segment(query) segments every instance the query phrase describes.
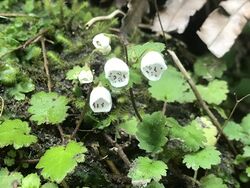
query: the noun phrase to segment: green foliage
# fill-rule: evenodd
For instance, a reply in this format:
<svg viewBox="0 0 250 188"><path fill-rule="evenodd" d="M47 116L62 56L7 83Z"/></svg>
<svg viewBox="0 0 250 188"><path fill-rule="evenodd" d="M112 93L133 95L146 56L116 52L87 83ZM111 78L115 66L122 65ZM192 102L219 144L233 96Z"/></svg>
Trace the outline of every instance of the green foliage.
<svg viewBox="0 0 250 188"><path fill-rule="evenodd" d="M167 71L164 72L160 80L158 81L151 81L149 82L150 88L148 89L152 96L154 98L161 101L174 102L178 102L182 103L187 102L192 102L195 98L189 86L181 73L177 71L174 67L170 66L169 65Z"/></svg>
<svg viewBox="0 0 250 188"><path fill-rule="evenodd" d="M170 128L170 137L173 138L180 139L183 143L185 147L184 150L187 151L195 151L199 150L199 148L204 146L204 141L205 143L206 139L201 129L197 128L197 126L193 124L182 127L175 119L171 118L167 118L167 123L166 123Z"/></svg>
<svg viewBox="0 0 250 188"><path fill-rule="evenodd" d="M204 78L205 79L209 80L209 81L214 79L215 78L221 78L221 77L223 73L227 68L225 63L222 61L221 61L213 56L209 55L210 56L205 56L197 59L197 60L194 64L194 70L195 74Z"/></svg>
<svg viewBox="0 0 250 188"><path fill-rule="evenodd" d="M142 57L143 54L148 51L155 51L160 52L164 51L165 47L165 44L157 42L147 42L147 43L140 45L132 45L128 46L128 56L129 62L135 62Z"/></svg>
<svg viewBox="0 0 250 188"><path fill-rule="evenodd" d="M30 120L36 121L38 125L45 123L48 124L57 124L63 122L67 116L67 111L69 107L65 105L69 102L67 98L63 96L59 96L58 94L53 92L49 93L46 93L42 91L37 93L33 95L30 101L31 106L29 107L28 112L32 114L30 118Z"/></svg>
<svg viewBox="0 0 250 188"><path fill-rule="evenodd" d="M220 152L216 150L216 148L212 146L209 146L197 152L193 153L187 154L184 156L183 163L185 163L188 168L192 168L193 170L197 170L200 168L207 169L211 169L211 166L214 165L218 165L221 161L220 154L221 154Z"/></svg>
<svg viewBox="0 0 250 188"><path fill-rule="evenodd" d="M22 179L22 184L21 188L39 188L40 186L41 185L39 176L35 173L33 173L28 175Z"/></svg>
<svg viewBox="0 0 250 188"><path fill-rule="evenodd" d="M35 89L35 85L33 84L32 79L28 78L26 78L22 79L20 83L15 84L15 86L8 89L7 92L9 96L13 97L17 100L24 100L25 98L25 93L28 93L34 90Z"/></svg>
<svg viewBox="0 0 250 188"><path fill-rule="evenodd" d="M19 185L21 184L22 174L18 172L11 172L10 174L7 168L1 168L0 171L0 187L3 188L13 188L13 185Z"/></svg>
<svg viewBox="0 0 250 188"><path fill-rule="evenodd" d="M85 158L84 154L87 150L85 146L84 147L82 143L78 143L74 141L70 141L66 146L58 146L52 147L48 150L45 153L41 158L39 162L35 168L42 169L41 173L43 177L52 181L59 183L63 180L68 173L72 172L77 165L77 163L84 162Z"/></svg>
<svg viewBox="0 0 250 188"><path fill-rule="evenodd" d="M229 92L227 82L219 80L214 80L210 82L209 82L208 86L197 85L197 88L201 95L204 101L205 100L207 103L212 104L218 105L220 104L225 100L227 99L227 93Z"/></svg>
<svg viewBox="0 0 250 188"><path fill-rule="evenodd" d="M249 141L250 131L250 114L249 114L243 118L241 124L237 124L237 123L230 121L227 124L224 129L224 133L227 135L230 140L235 140L240 141L244 144L246 145L250 145L250 139Z"/></svg>
<svg viewBox="0 0 250 188"><path fill-rule="evenodd" d="M149 185L148 184L146 188L164 188L164 185L155 181L152 181Z"/></svg>
<svg viewBox="0 0 250 188"><path fill-rule="evenodd" d="M201 188L226 188L228 187L224 184L222 179L217 177L213 174L210 174L206 176L201 178Z"/></svg>
<svg viewBox="0 0 250 188"><path fill-rule="evenodd" d="M246 146L243 148L244 152L242 156L245 157L250 157L250 146Z"/></svg>
<svg viewBox="0 0 250 188"><path fill-rule="evenodd" d="M40 187L42 188L58 188L58 186L54 183L45 183L45 184Z"/></svg>
<svg viewBox="0 0 250 188"><path fill-rule="evenodd" d="M19 73L19 69L12 63L6 63L2 64L1 62L0 67L0 83L4 85L11 85L15 83L17 78L17 74Z"/></svg>
<svg viewBox="0 0 250 188"><path fill-rule="evenodd" d="M76 66L74 66L73 69L69 70L66 75L66 79L70 80L74 80L78 79L78 76L81 71L84 70L84 67Z"/></svg>
<svg viewBox="0 0 250 188"><path fill-rule="evenodd" d="M0 125L0 148L2 148L9 145L14 145L12 146L16 149L18 149L22 147L26 147L33 143L35 143L37 140L38 139L34 136L29 134L30 132L30 127L29 127L27 122L19 120L20 119L16 119L14 120L6 120L1 124Z"/></svg>
<svg viewBox="0 0 250 188"><path fill-rule="evenodd" d="M162 176L166 176L166 173L168 168L166 164L164 162L150 159L147 157L138 157L133 163L133 164L129 171L128 176L129 177L132 179L132 184L135 185L145 185L151 181L152 179L156 181L158 181L160 180Z"/></svg>
<svg viewBox="0 0 250 188"><path fill-rule="evenodd" d="M167 141L166 137L168 133L168 130L165 125L166 119L164 115L160 112L154 112L154 113L150 115L146 115L143 117L143 121L138 124L137 129L136 136L139 142L139 146L140 148L145 150L148 152L152 152L156 153L161 151L162 150L162 146L164 146Z"/></svg>
<svg viewBox="0 0 250 188"><path fill-rule="evenodd" d="M126 132L127 134L132 135L136 135L137 130L137 126L138 122L136 118L134 117L132 118L127 120L123 123L119 125L119 129L120 128Z"/></svg>

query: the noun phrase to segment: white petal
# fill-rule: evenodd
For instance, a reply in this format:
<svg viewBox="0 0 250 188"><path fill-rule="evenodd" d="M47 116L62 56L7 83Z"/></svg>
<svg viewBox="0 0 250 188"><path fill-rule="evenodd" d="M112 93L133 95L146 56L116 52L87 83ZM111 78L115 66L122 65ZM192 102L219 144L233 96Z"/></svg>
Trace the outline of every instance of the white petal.
<svg viewBox="0 0 250 188"><path fill-rule="evenodd" d="M165 61L161 53L154 51L150 51L143 56L141 60L141 70L144 76L148 79L152 81L156 81L160 79L163 73L167 68L167 64L166 66Z"/></svg>
<svg viewBox="0 0 250 188"><path fill-rule="evenodd" d="M101 33L99 34L94 37L92 42L96 49L102 53L102 54L107 55L111 50L110 42L110 38L105 35L106 34Z"/></svg>
<svg viewBox="0 0 250 188"><path fill-rule="evenodd" d="M79 82L82 84L86 83L90 83L93 82L93 75L91 71L89 70L82 70L78 76Z"/></svg>
<svg viewBox="0 0 250 188"><path fill-rule="evenodd" d="M105 75L105 76L109 81L113 87L122 87L127 85L129 81L129 68L127 64L125 62L118 58L111 58L106 62L104 67Z"/></svg>
<svg viewBox="0 0 250 188"><path fill-rule="evenodd" d="M89 104L92 111L97 113L102 112L109 112L111 110L112 104L112 100L110 92L105 87L99 86L95 88L91 91Z"/></svg>

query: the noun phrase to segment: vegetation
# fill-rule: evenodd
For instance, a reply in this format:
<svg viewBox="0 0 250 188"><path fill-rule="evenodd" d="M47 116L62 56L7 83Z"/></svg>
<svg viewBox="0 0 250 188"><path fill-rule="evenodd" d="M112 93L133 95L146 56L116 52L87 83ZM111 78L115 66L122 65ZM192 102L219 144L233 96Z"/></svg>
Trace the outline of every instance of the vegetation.
<svg viewBox="0 0 250 188"><path fill-rule="evenodd" d="M90 187L146 187L151 188L174 187L214 187L219 188L248 186L250 181L250 168L249 164L250 154L250 112L248 107L250 102L249 72L250 46L250 26L248 22L229 52L220 59L214 56L206 49L198 52L192 46L202 46L201 41L189 44L185 34L164 33L163 29L156 35L144 28L138 29L141 20L146 23L156 14L155 20L161 17L155 1L143 2L136 0L130 2L131 6L140 11L127 10L126 14L116 10L115 2L104 1L104 4L93 1L68 0L45 0L41 1L27 0L2 0L0 6L0 115L0 188L19 187L23 188ZM211 1L209 12L218 7L219 1ZM149 14L144 14L143 10L147 5L150 9ZM189 27L194 27L192 18ZM204 12L205 8L199 11Z"/></svg>

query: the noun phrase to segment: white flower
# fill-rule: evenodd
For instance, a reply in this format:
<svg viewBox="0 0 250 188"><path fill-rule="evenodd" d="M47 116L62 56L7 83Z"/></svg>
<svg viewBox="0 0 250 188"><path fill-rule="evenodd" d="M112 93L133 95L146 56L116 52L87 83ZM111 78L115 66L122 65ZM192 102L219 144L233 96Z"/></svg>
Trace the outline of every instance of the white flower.
<svg viewBox="0 0 250 188"><path fill-rule="evenodd" d="M160 79L163 73L167 68L167 64L166 66L165 61L161 53L155 51L151 51L149 52L148 52L142 57L141 62L141 70L144 76L148 79L152 81L156 81Z"/></svg>
<svg viewBox="0 0 250 188"><path fill-rule="evenodd" d="M97 113L102 112L109 112L111 110L112 104L112 100L110 92L105 87L99 86L93 89L90 95L90 99L89 104L92 111Z"/></svg>
<svg viewBox="0 0 250 188"><path fill-rule="evenodd" d="M92 42L96 49L104 55L107 55L111 50L110 42L110 38L105 35L104 33L99 33L101 34L98 34L94 37Z"/></svg>
<svg viewBox="0 0 250 188"><path fill-rule="evenodd" d="M122 87L127 85L129 81L129 68L127 64L125 62L118 58L110 58L105 64L104 69L105 73L105 77L108 79L112 86L117 87Z"/></svg>
<svg viewBox="0 0 250 188"><path fill-rule="evenodd" d="M93 82L93 75L91 71L92 70L87 69L89 70L83 70L79 73L78 78L79 82L82 84L89 83Z"/></svg>

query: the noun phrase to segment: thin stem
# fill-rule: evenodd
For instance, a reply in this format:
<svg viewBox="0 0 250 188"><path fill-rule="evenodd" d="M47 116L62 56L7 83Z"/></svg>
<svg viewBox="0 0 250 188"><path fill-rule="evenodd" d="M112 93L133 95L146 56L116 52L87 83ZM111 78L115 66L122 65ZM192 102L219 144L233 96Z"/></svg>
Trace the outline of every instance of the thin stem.
<svg viewBox="0 0 250 188"><path fill-rule="evenodd" d="M58 131L59 131L62 142L63 145L65 143L64 134L62 127L59 125L57 125Z"/></svg>
<svg viewBox="0 0 250 188"><path fill-rule="evenodd" d="M198 170L199 169L195 170L194 171L194 177L193 175L194 180L197 180Z"/></svg>
<svg viewBox="0 0 250 188"><path fill-rule="evenodd" d="M104 132L104 136L106 139L110 144L118 149L118 154L120 157L129 168L131 164L131 163L128 158L126 154L124 152L121 146L114 141L110 136L105 133Z"/></svg>
<svg viewBox="0 0 250 188"><path fill-rule="evenodd" d="M1 103L0 116L1 118L4 108L4 100L0 95Z"/></svg>
<svg viewBox="0 0 250 188"><path fill-rule="evenodd" d="M227 137L223 132L222 126L221 125L213 113L212 113L207 105L202 98L202 97L195 85L192 79L189 75L186 70L183 66L182 64L174 52L170 50L168 50L168 52L171 56L175 64L179 69L184 76L190 86L198 101L201 107L207 114L212 122L216 127L225 139L227 142L233 153L236 155L237 153L236 149L234 147Z"/></svg>
<svg viewBox="0 0 250 188"><path fill-rule="evenodd" d="M19 160L20 163L27 163L31 164L38 163L40 159L22 159L24 160Z"/></svg>
<svg viewBox="0 0 250 188"><path fill-rule="evenodd" d="M132 85L131 88L129 88L130 99L134 110L136 115L140 122L141 121L143 120L137 108L134 95ZM125 56L126 64L129 65L128 54L127 46L124 40L123 42L121 41L122 44L124 48Z"/></svg>
<svg viewBox="0 0 250 188"><path fill-rule="evenodd" d="M42 36L41 41L42 49L44 64L45 71L47 78L47 83L48 91L51 92L52 85L51 82L50 74L48 66L49 63L48 62L46 49L45 44L45 40Z"/></svg>
<svg viewBox="0 0 250 188"><path fill-rule="evenodd" d="M70 137L70 139L73 139L76 135L76 134L78 131L82 123L83 123L84 117L86 113L88 108L86 107L88 107L88 103L90 95L90 94L92 88L92 84L89 88L87 95L86 102L82 111L79 117L79 121L78 119L77 124L75 128Z"/></svg>
<svg viewBox="0 0 250 188"><path fill-rule="evenodd" d="M162 113L165 115L167 107L167 102L165 101L162 108Z"/></svg>
<svg viewBox="0 0 250 188"><path fill-rule="evenodd" d="M39 17L35 15L31 15L20 13L0 13L0 17L26 17L39 18Z"/></svg>

